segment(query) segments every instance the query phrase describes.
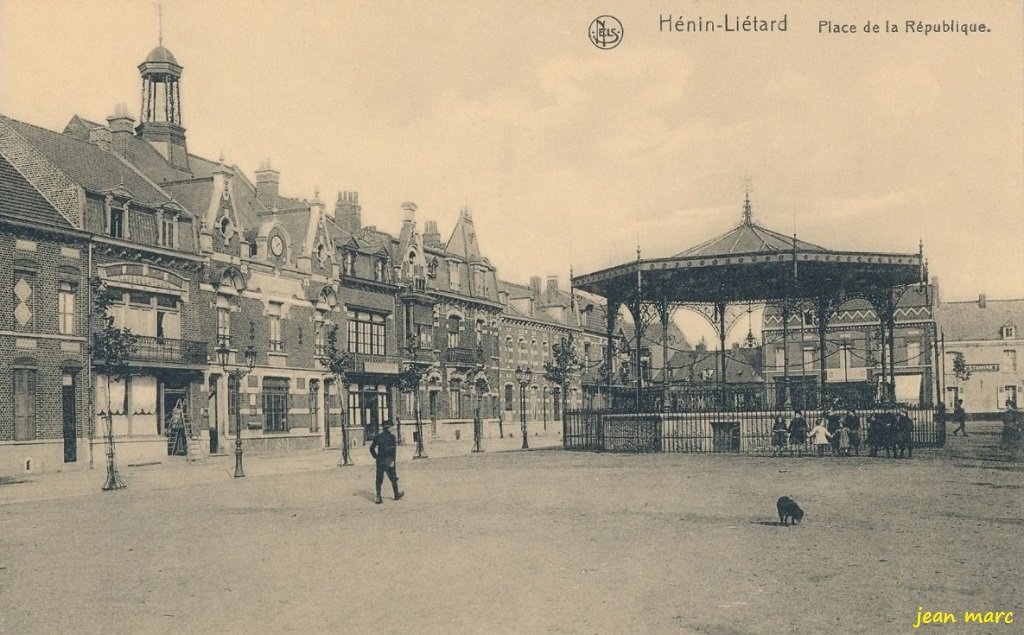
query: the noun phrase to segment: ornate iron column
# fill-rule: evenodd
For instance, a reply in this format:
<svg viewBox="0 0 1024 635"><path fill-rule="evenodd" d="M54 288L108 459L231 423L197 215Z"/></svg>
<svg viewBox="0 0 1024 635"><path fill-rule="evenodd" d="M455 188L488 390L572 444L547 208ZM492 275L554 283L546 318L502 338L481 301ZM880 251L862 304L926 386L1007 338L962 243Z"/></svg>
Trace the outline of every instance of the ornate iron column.
<svg viewBox="0 0 1024 635"><path fill-rule="evenodd" d="M606 392L609 409L613 402L612 391L614 360L614 334L617 316L621 303L620 299L609 297L607 300L607 307L606 322L607 322L605 359L606 371Z"/></svg>
<svg viewBox="0 0 1024 635"><path fill-rule="evenodd" d="M726 328L726 308L727 306L725 302L718 302L715 306L715 310L718 324L717 327L719 338L719 369L718 378L720 407L725 410L728 402L726 391L726 365L725 350L727 329Z"/></svg>
<svg viewBox="0 0 1024 635"><path fill-rule="evenodd" d="M662 330L663 375L662 386L662 411L667 412L670 410L669 403L670 379L669 350L668 342L669 334L670 310L667 298L663 297L658 307Z"/></svg>
<svg viewBox="0 0 1024 635"><path fill-rule="evenodd" d="M826 395L827 383L827 371L826 367L827 349L826 335L832 314L840 301L834 296L826 295L817 297L815 307L819 340L820 390L821 405L824 406L824 400Z"/></svg>

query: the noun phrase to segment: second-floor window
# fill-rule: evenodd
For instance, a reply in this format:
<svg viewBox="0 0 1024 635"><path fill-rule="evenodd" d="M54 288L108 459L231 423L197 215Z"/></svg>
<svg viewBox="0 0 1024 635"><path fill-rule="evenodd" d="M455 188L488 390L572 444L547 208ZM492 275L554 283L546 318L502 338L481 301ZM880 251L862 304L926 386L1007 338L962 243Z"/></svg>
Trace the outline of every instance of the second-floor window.
<svg viewBox="0 0 1024 635"><path fill-rule="evenodd" d="M364 311L355 311L351 310L346 313L348 318L347 325L348 347L349 352L354 353L374 355L386 355L385 340L385 315Z"/></svg>
<svg viewBox="0 0 1024 635"><path fill-rule="evenodd" d="M449 263L449 274L450 290L455 291L461 291L461 283L459 267L456 263Z"/></svg>
<svg viewBox="0 0 1024 635"><path fill-rule="evenodd" d="M1001 329L1001 337L1004 339L1014 339L1016 336L1016 330L1015 325L1011 324L1005 324Z"/></svg>
<svg viewBox="0 0 1024 635"><path fill-rule="evenodd" d="M314 352L317 357L324 356L326 347L328 323L319 320L314 326L315 340L315 347Z"/></svg>
<svg viewBox="0 0 1024 635"><path fill-rule="evenodd" d="M230 309L226 308L217 308L217 323L218 345L230 345L231 335L231 328Z"/></svg>
<svg viewBox="0 0 1024 635"><path fill-rule="evenodd" d="M415 324L415 336L419 348L424 349L432 348L433 344L432 337L433 333L433 329L432 325L420 324Z"/></svg>
<svg viewBox="0 0 1024 635"><path fill-rule="evenodd" d="M456 316L449 317L448 336L448 348L458 348L460 345L460 332L461 320Z"/></svg>
<svg viewBox="0 0 1024 635"><path fill-rule="evenodd" d="M1003 350L1003 361L1001 370L1004 372L1017 372L1017 357L1016 350L1011 349Z"/></svg>
<svg viewBox="0 0 1024 635"><path fill-rule="evenodd" d="M60 282L58 289L58 331L60 334L73 335L75 332L75 290L73 285L67 282Z"/></svg>
<svg viewBox="0 0 1024 635"><path fill-rule="evenodd" d="M906 356L907 354L906 364L913 366L922 364L921 355L921 342L907 342L906 347Z"/></svg>
<svg viewBox="0 0 1024 635"><path fill-rule="evenodd" d="M278 352L282 350L282 335L281 326L282 304L275 302L271 302L268 309L269 342L269 351Z"/></svg>
<svg viewBox="0 0 1024 635"><path fill-rule="evenodd" d="M354 252L350 251L346 251L343 258L343 274L347 276L353 276L355 273L355 264L356 256Z"/></svg>
<svg viewBox="0 0 1024 635"><path fill-rule="evenodd" d="M382 258L376 258L374 261L374 280L383 282L385 279L385 275L386 261Z"/></svg>

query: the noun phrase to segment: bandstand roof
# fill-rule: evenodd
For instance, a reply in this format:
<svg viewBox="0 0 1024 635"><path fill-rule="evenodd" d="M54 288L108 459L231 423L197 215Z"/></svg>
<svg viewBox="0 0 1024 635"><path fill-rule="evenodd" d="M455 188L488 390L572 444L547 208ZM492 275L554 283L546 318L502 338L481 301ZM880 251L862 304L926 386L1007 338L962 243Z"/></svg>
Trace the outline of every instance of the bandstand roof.
<svg viewBox="0 0 1024 635"><path fill-rule="evenodd" d="M893 253L832 250L772 231L753 222L748 197L745 201L742 223L727 232L668 258L640 259L575 277L572 282L576 288L620 301L639 299L646 302L668 301L672 303L767 302L788 299L805 299L866 293L920 282L925 275L922 253Z"/></svg>

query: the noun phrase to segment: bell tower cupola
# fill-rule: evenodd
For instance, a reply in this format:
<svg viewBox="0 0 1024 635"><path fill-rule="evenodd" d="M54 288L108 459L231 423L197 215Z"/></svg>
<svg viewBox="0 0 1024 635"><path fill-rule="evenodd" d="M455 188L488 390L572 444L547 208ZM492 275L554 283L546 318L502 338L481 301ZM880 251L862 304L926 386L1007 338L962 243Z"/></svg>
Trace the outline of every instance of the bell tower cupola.
<svg viewBox="0 0 1024 635"><path fill-rule="evenodd" d="M139 124L136 128L137 135L154 146L172 166L181 170L189 171L185 131L182 122L180 83L182 69L172 52L163 46L161 34L159 45L151 51L139 68L142 79L142 104Z"/></svg>

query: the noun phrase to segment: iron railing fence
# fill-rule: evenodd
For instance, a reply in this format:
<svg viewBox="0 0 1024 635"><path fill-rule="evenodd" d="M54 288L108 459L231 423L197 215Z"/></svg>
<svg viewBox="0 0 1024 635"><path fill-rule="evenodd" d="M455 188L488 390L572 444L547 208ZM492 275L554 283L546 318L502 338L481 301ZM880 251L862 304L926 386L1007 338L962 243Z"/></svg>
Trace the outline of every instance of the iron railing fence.
<svg viewBox="0 0 1024 635"><path fill-rule="evenodd" d="M633 386L614 385L609 389L599 386L605 394L603 400L612 410L624 412L704 412L711 411L734 412L751 412L778 409L818 409L828 406L834 410L840 408L871 409L880 403L874 387L868 384L827 384L824 389L817 383L808 381L798 382L791 381L788 387L781 380L773 383L761 382L736 383L727 385L679 383L670 385L667 391L660 385L647 385L638 390ZM921 406L919 402L901 404L909 406Z"/></svg>
<svg viewBox="0 0 1024 635"><path fill-rule="evenodd" d="M566 450L629 452L722 453L770 453L772 449L772 429L776 416L782 416L788 426L796 413L792 410L757 410L645 413L587 410L568 410L563 425L563 443ZM945 427L930 408L908 407L907 412L914 424L912 435L913 447L938 447L945 443ZM899 409L892 405L853 410L859 424L860 453L867 452L868 424L871 415L894 421ZM826 416L823 410L804 410L803 415L809 427ZM809 452L813 449L808 441L799 447L787 442L786 450ZM832 417L843 416L846 412L834 412Z"/></svg>

